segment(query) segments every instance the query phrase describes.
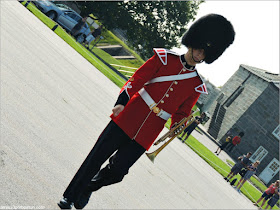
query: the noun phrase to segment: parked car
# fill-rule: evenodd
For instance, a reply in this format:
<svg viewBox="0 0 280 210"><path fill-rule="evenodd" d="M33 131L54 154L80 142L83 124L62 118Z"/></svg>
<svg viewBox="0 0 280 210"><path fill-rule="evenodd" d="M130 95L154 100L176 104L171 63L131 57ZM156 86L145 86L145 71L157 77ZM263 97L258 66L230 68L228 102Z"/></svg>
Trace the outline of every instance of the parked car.
<svg viewBox="0 0 280 210"><path fill-rule="evenodd" d="M38 1L33 1L34 5L47 16L51 19L53 20L63 27L67 32L71 32L73 28L78 22L78 21L83 18L76 12L67 6L62 4L55 4L54 2L45 0L36 0ZM87 23L86 23L82 29L80 31L75 37L79 43L86 41L85 40L87 35L88 34L90 33L90 29Z"/></svg>

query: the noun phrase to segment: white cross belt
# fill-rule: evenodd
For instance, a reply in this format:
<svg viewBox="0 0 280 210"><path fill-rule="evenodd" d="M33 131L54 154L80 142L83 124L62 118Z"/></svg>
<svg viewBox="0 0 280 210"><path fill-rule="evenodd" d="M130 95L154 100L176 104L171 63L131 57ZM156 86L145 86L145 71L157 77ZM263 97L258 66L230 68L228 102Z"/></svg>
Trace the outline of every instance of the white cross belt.
<svg viewBox="0 0 280 210"><path fill-rule="evenodd" d="M155 102L144 88L142 88L142 89L138 91L138 92L142 98L148 106L150 109L151 110L155 113L156 113L156 115L165 120L168 120L171 116L171 114L170 114L165 111L161 109L156 106L157 104Z"/></svg>
<svg viewBox="0 0 280 210"><path fill-rule="evenodd" d="M163 76L152 79L146 83L144 84L147 85L152 83L161 82L170 81L183 80L191 78L198 76L197 72L190 72L192 73L188 73L177 75Z"/></svg>

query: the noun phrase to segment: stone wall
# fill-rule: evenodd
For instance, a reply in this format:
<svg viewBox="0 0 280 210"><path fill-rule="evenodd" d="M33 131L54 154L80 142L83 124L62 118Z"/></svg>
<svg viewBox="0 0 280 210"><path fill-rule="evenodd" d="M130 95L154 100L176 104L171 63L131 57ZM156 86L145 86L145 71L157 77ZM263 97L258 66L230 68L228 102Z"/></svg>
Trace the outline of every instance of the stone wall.
<svg viewBox="0 0 280 210"><path fill-rule="evenodd" d="M267 87L269 83L266 81L248 71L244 67L240 66L233 76L229 79L221 89L221 93L213 104L209 108L209 113L214 113L215 108L218 101L226 110L226 111L217 139L218 141L223 140L224 135L228 132L244 113L254 102L262 93ZM209 127L211 119L205 125L207 129ZM237 132L242 130L242 128L237 128Z"/></svg>
<svg viewBox="0 0 280 210"><path fill-rule="evenodd" d="M250 150L253 154L261 145L269 152L262 161L258 169L257 175L259 175L271 161L275 158L279 159L279 141L272 133L279 124L279 89L271 83L270 84L255 101L246 111L238 121L232 126L233 130L235 129L239 129L245 132L245 136L242 138L242 142L235 148L233 150L230 155L235 159L242 154L246 154ZM278 179L279 176L276 175L269 183L273 182ZM225 136L222 137L225 138Z"/></svg>
<svg viewBox="0 0 280 210"><path fill-rule="evenodd" d="M206 86L208 92L207 96L206 94L201 94L198 100L198 103L201 109L201 111L205 112L208 111L208 110L212 104L221 92L219 88L218 88L207 80L203 82L207 85ZM203 76L202 78L204 79Z"/></svg>
<svg viewBox="0 0 280 210"><path fill-rule="evenodd" d="M237 160L237 157L250 151L253 153L261 146L269 152L262 161L257 174L258 176L274 158L279 159L279 141L272 133L279 124L279 88L274 85L273 83L263 79L245 68L242 64L235 73L225 84L221 89L221 93L210 106L208 111L213 115L217 103L220 103L226 110L218 135L216 139L221 143L223 143L226 137L226 133L230 130L234 136L243 131L245 134L240 144L233 149L232 152L228 153L233 159ZM268 184L275 181L279 175L279 171L278 173ZM205 124L205 128L209 128L211 120L210 120Z"/></svg>

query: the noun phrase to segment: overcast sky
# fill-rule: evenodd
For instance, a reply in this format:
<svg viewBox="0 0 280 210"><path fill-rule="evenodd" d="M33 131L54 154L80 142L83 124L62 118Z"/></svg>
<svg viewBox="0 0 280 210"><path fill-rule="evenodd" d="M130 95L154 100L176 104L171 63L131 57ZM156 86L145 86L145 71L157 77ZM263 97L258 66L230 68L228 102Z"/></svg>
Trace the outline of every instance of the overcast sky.
<svg viewBox="0 0 280 210"><path fill-rule="evenodd" d="M206 0L205 3L202 3L198 11L197 18L210 13L216 13L225 16L233 25L235 29L236 35L234 43L230 46L220 58L211 64L201 64L197 65L198 72L216 86L222 86L235 72L239 67L240 64L244 64L266 70L275 73L279 73L279 0L237 1L222 1ZM171 49L180 53L185 53L186 49L182 47L179 49Z"/></svg>

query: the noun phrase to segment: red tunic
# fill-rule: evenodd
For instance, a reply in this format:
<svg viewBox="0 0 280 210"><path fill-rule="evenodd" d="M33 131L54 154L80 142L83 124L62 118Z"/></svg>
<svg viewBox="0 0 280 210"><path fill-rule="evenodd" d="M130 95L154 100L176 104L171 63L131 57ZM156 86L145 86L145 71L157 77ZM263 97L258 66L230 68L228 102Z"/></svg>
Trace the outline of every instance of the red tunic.
<svg viewBox="0 0 280 210"><path fill-rule="evenodd" d="M198 76L193 78L176 81L171 81L161 82L144 85L148 81L156 77L174 75L189 73L193 71L187 69L181 62L180 56L168 53L164 49L165 56L161 56L158 49L155 50L155 55L139 68L134 74L126 83L119 93L126 92L130 99L126 105L124 110L116 117L111 115L112 120L132 139L133 139L147 150L148 150L164 127L166 120L159 117L150 109L141 97L138 92L143 87L157 104L157 106L172 115L171 118L172 124L179 121L190 114L192 108L198 100L200 93L196 91L197 87L202 85L202 79Z"/></svg>

